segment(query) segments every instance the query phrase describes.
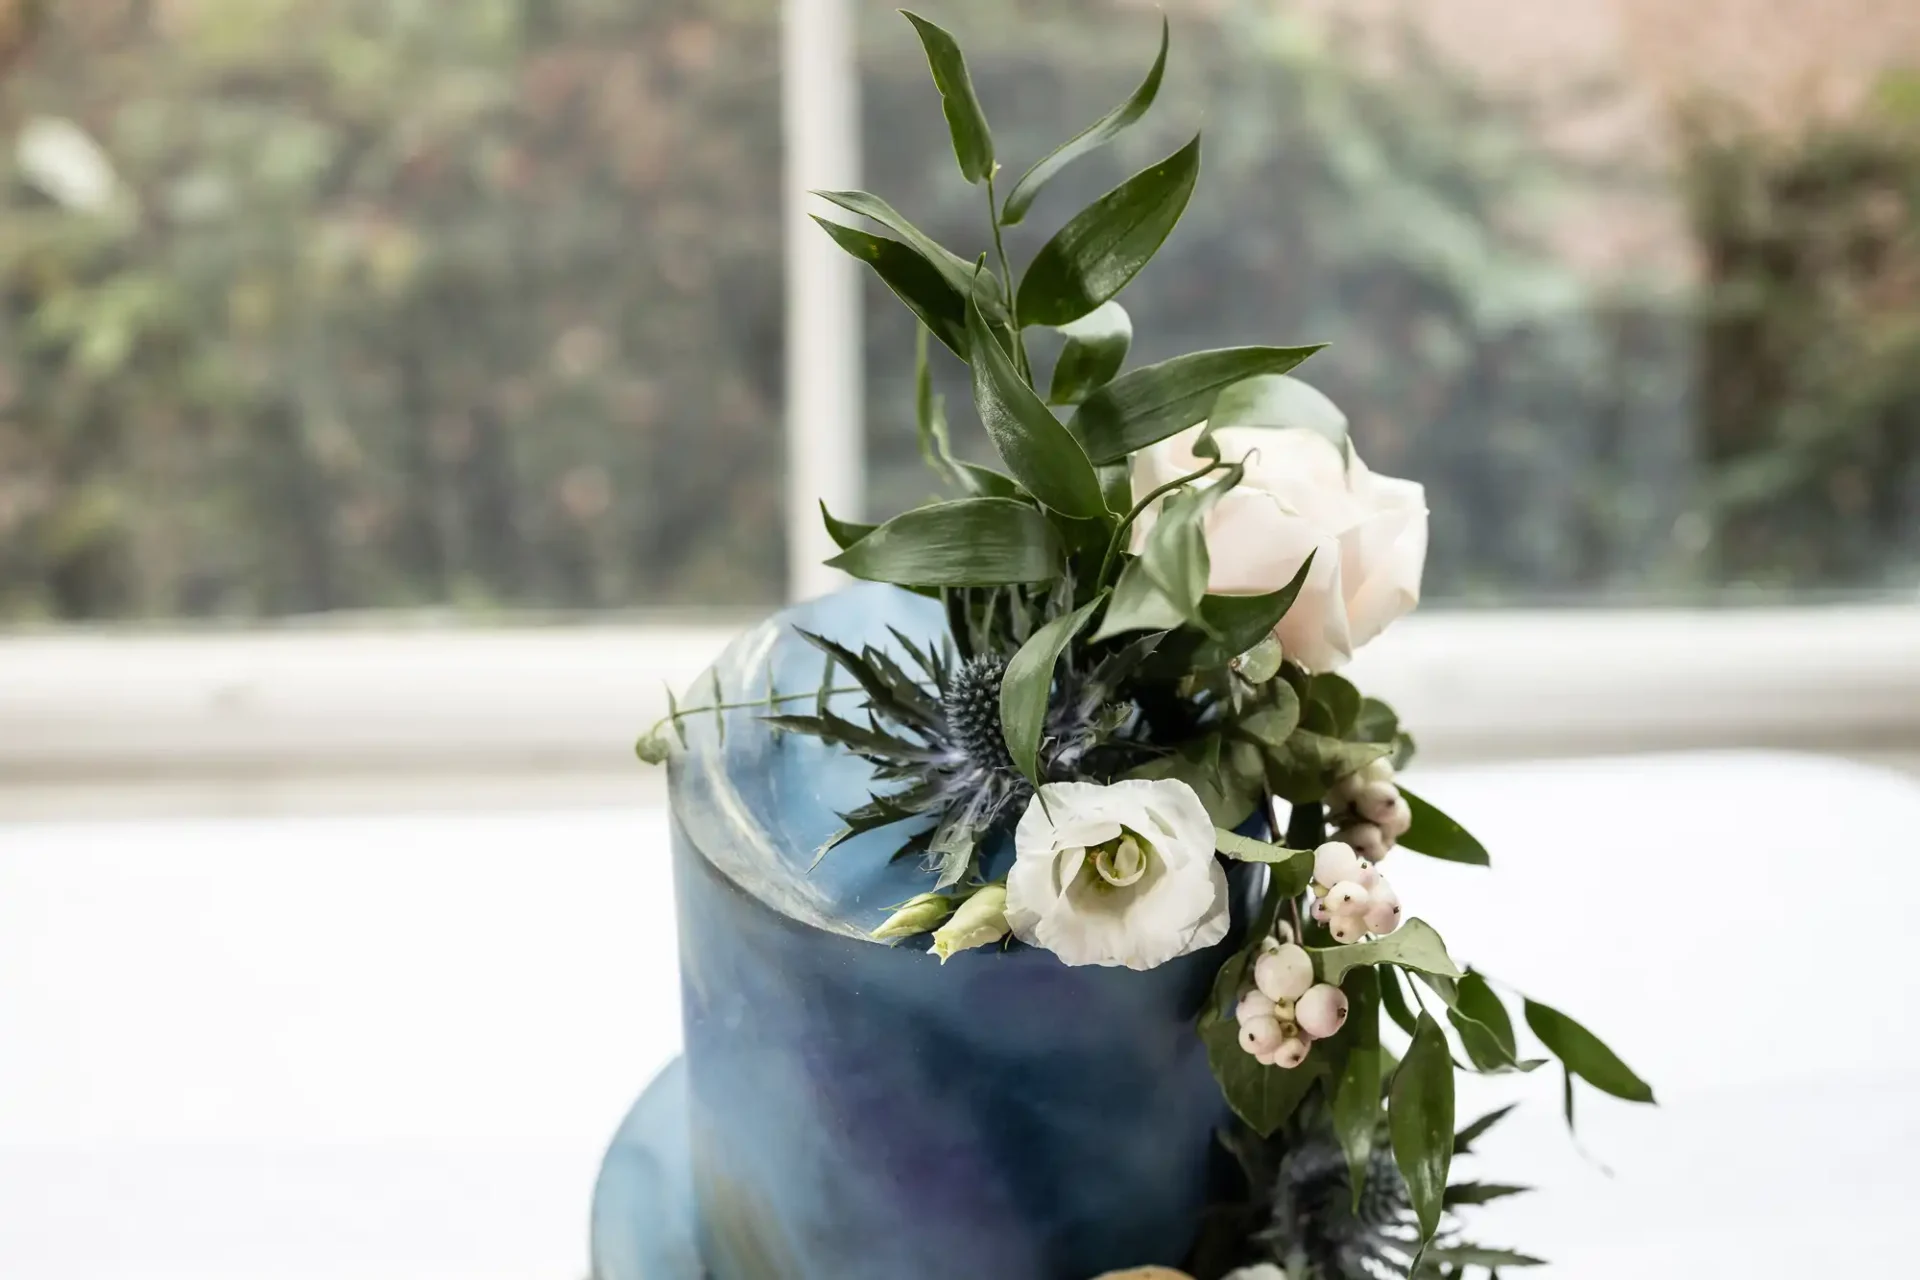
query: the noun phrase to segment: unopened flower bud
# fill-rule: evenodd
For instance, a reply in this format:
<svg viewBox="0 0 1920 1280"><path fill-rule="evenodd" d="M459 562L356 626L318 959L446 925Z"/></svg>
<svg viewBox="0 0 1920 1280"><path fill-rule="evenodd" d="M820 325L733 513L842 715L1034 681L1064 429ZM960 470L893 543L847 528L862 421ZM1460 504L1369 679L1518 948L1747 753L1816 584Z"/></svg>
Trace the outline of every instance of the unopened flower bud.
<svg viewBox="0 0 1920 1280"><path fill-rule="evenodd" d="M1240 1023L1239 1042L1242 1048L1251 1055L1271 1054L1282 1042L1283 1034L1279 1023L1273 1016L1261 1016Z"/></svg>
<svg viewBox="0 0 1920 1280"><path fill-rule="evenodd" d="M1309 1047L1306 1040L1298 1036L1291 1036L1282 1040L1266 1059L1270 1065L1290 1070L1301 1065L1308 1055Z"/></svg>
<svg viewBox="0 0 1920 1280"><path fill-rule="evenodd" d="M636 754L641 762L651 765L657 765L665 763L671 755L671 745L666 735L662 733L650 733L639 738L636 744Z"/></svg>
<svg viewBox="0 0 1920 1280"><path fill-rule="evenodd" d="M1236 1007L1236 1020L1243 1025L1255 1018L1276 1016L1276 1002L1255 988L1242 995Z"/></svg>
<svg viewBox="0 0 1920 1280"><path fill-rule="evenodd" d="M1262 956L1256 961L1254 974L1256 987L1271 1000L1297 1000L1313 983L1312 961L1306 951L1297 945L1285 944L1277 952Z"/></svg>
<svg viewBox="0 0 1920 1280"><path fill-rule="evenodd" d="M1379 862L1392 850L1393 842L1387 838L1381 827L1371 822L1361 822L1342 828L1338 839L1351 845L1358 856L1370 862Z"/></svg>
<svg viewBox="0 0 1920 1280"><path fill-rule="evenodd" d="M1359 871L1359 859L1353 847L1342 841L1329 841L1315 848L1313 878L1315 883L1329 888L1338 883L1355 879Z"/></svg>
<svg viewBox="0 0 1920 1280"><path fill-rule="evenodd" d="M1364 914L1370 901L1370 889L1356 880L1345 880L1331 887L1325 897L1329 912L1335 917L1359 914Z"/></svg>
<svg viewBox="0 0 1920 1280"><path fill-rule="evenodd" d="M935 930L952 914L954 899L948 895L930 892L921 894L909 900L896 910L869 935L876 940L889 940L914 936Z"/></svg>
<svg viewBox="0 0 1920 1280"><path fill-rule="evenodd" d="M1296 1007L1296 1020L1302 1032L1315 1039L1324 1039L1336 1033L1344 1023L1348 1015L1348 999L1339 987L1324 983L1313 985L1299 1000Z"/></svg>
<svg viewBox="0 0 1920 1280"><path fill-rule="evenodd" d="M1343 944L1358 942L1364 935L1367 929L1364 917L1347 915L1333 917L1327 922L1330 932L1336 941Z"/></svg>
<svg viewBox="0 0 1920 1280"><path fill-rule="evenodd" d="M1007 935L1009 928L1005 913L1007 893L1004 881L983 886L957 908L954 914L934 935L931 953L938 955L943 965L954 953L996 943Z"/></svg>

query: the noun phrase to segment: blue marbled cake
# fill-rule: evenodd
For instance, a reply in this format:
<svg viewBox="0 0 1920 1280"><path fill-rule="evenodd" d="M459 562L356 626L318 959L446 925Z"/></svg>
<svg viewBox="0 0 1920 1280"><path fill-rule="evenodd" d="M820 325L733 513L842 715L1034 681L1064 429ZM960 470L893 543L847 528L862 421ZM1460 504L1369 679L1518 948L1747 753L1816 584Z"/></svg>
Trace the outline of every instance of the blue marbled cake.
<svg viewBox="0 0 1920 1280"><path fill-rule="evenodd" d="M752 711L734 711L721 726L701 716L672 772L673 835L684 991L689 1133L701 1252L711 1280L1081 1280L1111 1268L1181 1261L1196 1233L1215 1161L1213 1135L1226 1113L1191 1022L1239 927L1219 946L1146 972L1062 965L1050 952L1022 947L964 952L942 967L919 940L891 947L865 937L893 906L929 886L914 861L888 862L903 833L891 829L854 838L813 867L816 849L867 796L868 766L811 738L771 733ZM820 684L822 657L792 632L796 624L853 645L880 640L888 623L920 639L938 635L943 619L931 602L888 588L861 586L787 611L737 641L715 668L729 698L766 691L811 691ZM1249 917L1248 883L1236 883L1236 922Z"/></svg>

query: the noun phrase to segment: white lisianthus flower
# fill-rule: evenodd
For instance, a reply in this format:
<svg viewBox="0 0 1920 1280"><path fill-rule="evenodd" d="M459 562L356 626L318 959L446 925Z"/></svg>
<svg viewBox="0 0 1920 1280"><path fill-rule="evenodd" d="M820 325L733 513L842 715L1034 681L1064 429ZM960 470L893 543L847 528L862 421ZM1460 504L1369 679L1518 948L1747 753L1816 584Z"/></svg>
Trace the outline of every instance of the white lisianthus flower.
<svg viewBox="0 0 1920 1280"><path fill-rule="evenodd" d="M1301 426L1229 426L1213 434L1224 461L1244 464L1245 478L1210 509L1203 527L1210 559L1209 592L1230 595L1266 594L1286 586L1311 553L1315 560L1297 598L1274 632L1286 656L1315 673L1334 670L1419 602L1428 537L1428 513L1422 485L1372 473L1356 455L1344 459L1340 447L1319 431ZM1132 483L1135 499L1206 465L1192 450L1205 423L1142 450L1133 460ZM1140 551L1154 519L1151 511L1135 524L1134 549Z"/></svg>
<svg viewBox="0 0 1920 1280"><path fill-rule="evenodd" d="M1228 886L1224 870L1214 856L1216 832L1196 792L1183 781L1125 780L1106 786L1093 783L1056 783L1042 786L1015 829L1016 860L1007 877L1006 921L1023 942L1052 951L1067 965L1120 966L1143 971L1222 940L1229 926Z"/></svg>

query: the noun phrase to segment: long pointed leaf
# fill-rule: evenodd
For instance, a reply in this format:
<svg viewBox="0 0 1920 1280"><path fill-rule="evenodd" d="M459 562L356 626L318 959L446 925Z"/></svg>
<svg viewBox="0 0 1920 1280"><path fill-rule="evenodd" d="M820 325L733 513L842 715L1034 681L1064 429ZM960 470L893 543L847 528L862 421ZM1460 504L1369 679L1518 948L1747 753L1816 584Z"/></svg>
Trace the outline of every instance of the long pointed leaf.
<svg viewBox="0 0 1920 1280"><path fill-rule="evenodd" d="M1001 725L1009 752L1023 775L1038 786L1038 758L1056 665L1061 654L1103 600L1097 599L1044 625L1029 638L1008 663L1002 681L1000 700Z"/></svg>
<svg viewBox="0 0 1920 1280"><path fill-rule="evenodd" d="M1009 356L993 336L977 303L969 298L967 309L967 329L972 362L974 396L979 417L1012 475L1044 504L1066 515L1081 518L1104 518L1108 514L1097 474L1080 445L1018 374Z"/></svg>
<svg viewBox="0 0 1920 1280"><path fill-rule="evenodd" d="M891 230L941 274L953 289L963 298L970 290L975 272L975 264L950 251L922 231L879 196L863 191L819 190L811 193L844 209L877 222ZM983 304L990 317L1004 317L1004 300L997 280L988 276L982 283Z"/></svg>
<svg viewBox="0 0 1920 1280"><path fill-rule="evenodd" d="M1654 1103L1652 1088L1636 1074L1602 1041L1578 1022L1553 1008L1528 999L1523 1003L1526 1022L1540 1040L1571 1072L1604 1092L1631 1102Z"/></svg>
<svg viewBox="0 0 1920 1280"><path fill-rule="evenodd" d="M1300 347L1244 347L1205 351L1182 356L1124 374L1087 397L1068 424L1096 463L1114 462L1205 419L1221 390L1254 375L1287 372L1322 348L1319 344Z"/></svg>
<svg viewBox="0 0 1920 1280"><path fill-rule="evenodd" d="M903 301L937 338L964 361L968 356L965 295L954 288L928 259L906 244L815 216L815 220L844 251L870 266L883 282Z"/></svg>
<svg viewBox="0 0 1920 1280"><path fill-rule="evenodd" d="M1050 520L1029 504L1004 498L967 498L915 509L892 519L826 563L856 577L914 587L987 586L1053 580L1064 567L1064 552Z"/></svg>
<svg viewBox="0 0 1920 1280"><path fill-rule="evenodd" d="M1148 75L1128 99L1081 133L1032 166L1020 179L1006 198L1001 216L1002 225L1011 226L1021 222L1037 194L1055 176L1071 164L1105 146L1143 116L1155 100L1164 75L1170 34L1167 20L1164 16L1159 53Z"/></svg>
<svg viewBox="0 0 1920 1280"><path fill-rule="evenodd" d="M1389 1102L1389 1126L1394 1154L1420 1227L1422 1242L1431 1240L1439 1225L1454 1142L1454 1086L1453 1065L1445 1033L1430 1014L1421 1014L1409 1051L1394 1073Z"/></svg>
<svg viewBox="0 0 1920 1280"><path fill-rule="evenodd" d="M1129 315L1118 302L1110 301L1058 329L1068 341L1054 367L1047 399L1054 404L1077 404L1117 375L1130 347L1133 331Z"/></svg>
<svg viewBox="0 0 1920 1280"><path fill-rule="evenodd" d="M1080 212L1036 254L1020 281L1015 308L1023 325L1063 325L1088 314L1120 291L1158 251L1183 213L1197 181L1200 164L1200 136L1164 160L1136 174Z"/></svg>
<svg viewBox="0 0 1920 1280"><path fill-rule="evenodd" d="M990 175L994 166L993 146L989 128L960 48L950 33L912 12L901 11L919 34L935 84L940 92L955 155L962 173L969 183L978 183Z"/></svg>

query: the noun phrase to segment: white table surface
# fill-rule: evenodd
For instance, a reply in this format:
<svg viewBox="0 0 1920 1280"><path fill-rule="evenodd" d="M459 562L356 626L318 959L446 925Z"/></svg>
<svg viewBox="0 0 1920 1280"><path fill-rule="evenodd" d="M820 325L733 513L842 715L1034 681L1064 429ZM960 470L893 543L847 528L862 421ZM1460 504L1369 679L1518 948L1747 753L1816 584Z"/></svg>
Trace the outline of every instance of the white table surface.
<svg viewBox="0 0 1920 1280"><path fill-rule="evenodd" d="M590 1186L603 1147L633 1096L678 1045L673 919L662 812L641 808L529 814L0 825L0 1276L41 1280L580 1280ZM1920 784L1895 775L1807 757L1722 755L1547 764L1415 777L1423 792L1472 826L1495 851L1494 874L1398 855L1386 866L1412 911L1439 925L1456 955L1567 1009L1603 1034L1660 1091L1661 1108L1634 1108L1583 1092L1581 1157L1559 1124L1557 1078L1474 1083L1461 1114L1520 1093L1528 1105L1486 1143L1479 1177L1544 1184L1544 1193L1485 1213L1483 1236L1553 1258L1556 1277L1896 1275L1910 1246L1903 1211L1920 1196L1920 992L1904 938L1905 904L1920 895ZM1835 917L1806 877L1845 873L1874 898L1868 909ZM1708 910L1684 916L1662 906L1667 875L1704 885Z"/></svg>

